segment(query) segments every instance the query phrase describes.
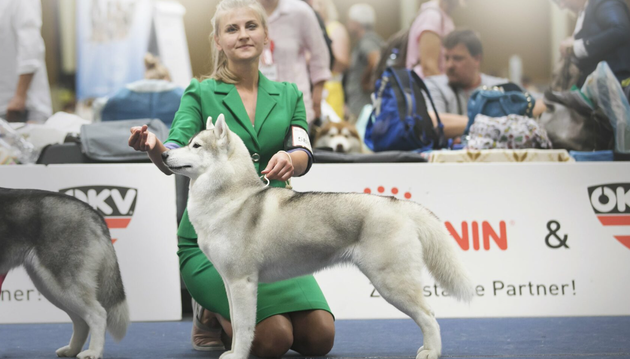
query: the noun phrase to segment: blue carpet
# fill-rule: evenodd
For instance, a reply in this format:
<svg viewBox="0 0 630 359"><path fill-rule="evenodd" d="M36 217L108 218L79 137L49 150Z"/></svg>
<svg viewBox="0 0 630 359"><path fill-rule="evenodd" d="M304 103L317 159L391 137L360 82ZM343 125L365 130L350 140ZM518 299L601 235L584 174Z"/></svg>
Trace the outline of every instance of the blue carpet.
<svg viewBox="0 0 630 359"><path fill-rule="evenodd" d="M630 317L568 317L564 318L511 318L489 319L440 319L443 344L443 358L509 358L514 359L537 358L630 358ZM335 345L328 358L414 358L421 341L421 332L411 320L340 320L335 323L337 332ZM135 359L150 358L219 358L220 352L203 353L192 350L190 343L191 323L190 319L177 322L166 322L132 323L125 339L117 344L108 336L105 351L105 358ZM71 324L17 324L13 325L0 325L0 358L56 358L55 350L68 343L71 333ZM286 357L301 358L296 352L289 352Z"/></svg>

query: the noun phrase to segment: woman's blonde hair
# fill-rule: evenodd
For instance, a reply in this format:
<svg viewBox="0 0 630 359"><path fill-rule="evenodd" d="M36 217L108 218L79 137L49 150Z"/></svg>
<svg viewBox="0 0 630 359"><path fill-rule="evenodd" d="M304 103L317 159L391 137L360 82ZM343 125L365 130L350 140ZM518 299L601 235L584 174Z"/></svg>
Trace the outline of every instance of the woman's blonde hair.
<svg viewBox="0 0 630 359"><path fill-rule="evenodd" d="M228 59L224 52L218 49L216 45L215 38L220 32L220 25L219 21L223 15L229 11L245 7L248 7L255 11L259 17L261 24L266 34L268 32L266 12L262 7L257 0L222 0L217 6L215 13L211 21L212 28L212 32L209 37L211 45L211 50L213 61L213 70L210 76L206 76L203 78L210 78L227 83L233 84L240 81L240 77L228 69Z"/></svg>

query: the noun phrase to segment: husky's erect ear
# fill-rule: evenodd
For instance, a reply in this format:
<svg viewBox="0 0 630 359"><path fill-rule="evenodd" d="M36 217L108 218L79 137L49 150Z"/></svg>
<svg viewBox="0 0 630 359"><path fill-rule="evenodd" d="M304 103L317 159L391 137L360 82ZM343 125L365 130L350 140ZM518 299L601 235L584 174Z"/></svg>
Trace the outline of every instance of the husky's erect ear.
<svg viewBox="0 0 630 359"><path fill-rule="evenodd" d="M206 125L206 129L213 129L214 127L214 126L212 122L212 117L209 116L207 119Z"/></svg>
<svg viewBox="0 0 630 359"><path fill-rule="evenodd" d="M218 118L214 127L214 132L216 137L220 140L226 138L228 134L229 129L225 121L224 116L223 114L220 114Z"/></svg>

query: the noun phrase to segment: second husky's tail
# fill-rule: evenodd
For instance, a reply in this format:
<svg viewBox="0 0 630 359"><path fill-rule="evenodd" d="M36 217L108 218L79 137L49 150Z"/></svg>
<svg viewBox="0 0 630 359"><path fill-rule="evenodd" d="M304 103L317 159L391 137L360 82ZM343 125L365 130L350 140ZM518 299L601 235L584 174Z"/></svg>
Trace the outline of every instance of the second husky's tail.
<svg viewBox="0 0 630 359"><path fill-rule="evenodd" d="M119 341L123 339L125 335L130 321L128 305L126 299L125 300L115 305L107 311L107 328L110 333L115 340Z"/></svg>
<svg viewBox="0 0 630 359"><path fill-rule="evenodd" d="M421 220L417 221L419 236L423 246L423 258L430 272L434 277L447 291L458 299L467 302L471 301L474 295L474 285L467 271L458 256L453 240L441 221L440 221L428 210L421 208L425 213L420 216Z"/></svg>
<svg viewBox="0 0 630 359"><path fill-rule="evenodd" d="M99 275L97 298L107 312L107 329L115 340L119 341L125 336L130 320L128 305L117 259L115 251L108 237L108 243L106 243L106 248L101 249L106 253Z"/></svg>

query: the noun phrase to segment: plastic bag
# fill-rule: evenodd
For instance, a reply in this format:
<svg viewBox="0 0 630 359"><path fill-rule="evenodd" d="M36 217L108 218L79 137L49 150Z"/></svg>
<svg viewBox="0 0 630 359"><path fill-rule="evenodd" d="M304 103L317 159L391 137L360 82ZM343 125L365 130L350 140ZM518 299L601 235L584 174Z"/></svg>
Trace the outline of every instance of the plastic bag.
<svg viewBox="0 0 630 359"><path fill-rule="evenodd" d="M602 61L598 65L595 71L588 76L581 90L593 103L603 111L610 120L615 136L615 151L623 153L630 153L630 105L619 82L606 62Z"/></svg>
<svg viewBox="0 0 630 359"><path fill-rule="evenodd" d="M12 157L16 159L23 164L31 164L36 162L38 156L38 152L33 145L27 141L12 128L8 122L0 118L0 147L8 149Z"/></svg>
<svg viewBox="0 0 630 359"><path fill-rule="evenodd" d="M558 92L546 91L544 95L546 110L540 117L539 122L545 129L554 147L575 151L589 151L612 150L614 146L614 135L611 122L600 107L595 108L588 100L583 97L580 91L576 89L575 91L568 91Z"/></svg>

